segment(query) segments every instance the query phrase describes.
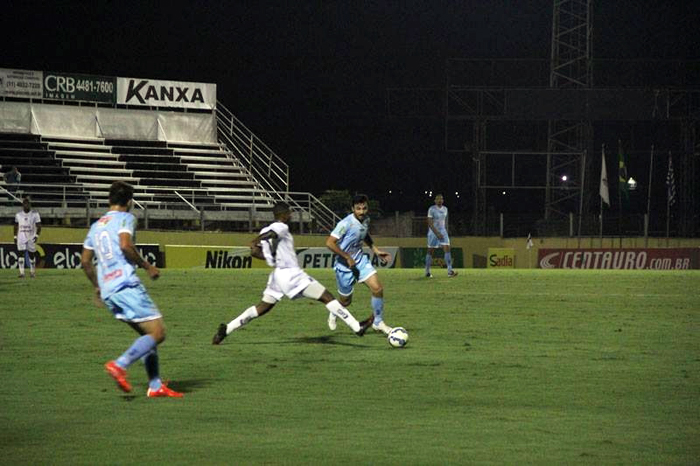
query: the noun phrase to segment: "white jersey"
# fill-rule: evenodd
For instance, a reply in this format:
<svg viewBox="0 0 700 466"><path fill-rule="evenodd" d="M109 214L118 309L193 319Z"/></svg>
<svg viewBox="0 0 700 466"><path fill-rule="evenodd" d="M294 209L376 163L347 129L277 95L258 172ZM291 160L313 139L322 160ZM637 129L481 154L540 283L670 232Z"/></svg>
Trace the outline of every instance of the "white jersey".
<svg viewBox="0 0 700 466"><path fill-rule="evenodd" d="M14 222L18 224L17 241L20 244L25 243L33 239L36 235L37 230L36 225L41 222L38 212L31 210L28 213L23 210L16 214Z"/></svg>
<svg viewBox="0 0 700 466"><path fill-rule="evenodd" d="M289 230L288 225L282 222L274 222L260 231L260 235L273 230L277 235L277 248L273 255L271 248L271 244L273 240L262 241L262 248L267 264L272 267L281 268L299 268L298 260L295 250L293 238Z"/></svg>

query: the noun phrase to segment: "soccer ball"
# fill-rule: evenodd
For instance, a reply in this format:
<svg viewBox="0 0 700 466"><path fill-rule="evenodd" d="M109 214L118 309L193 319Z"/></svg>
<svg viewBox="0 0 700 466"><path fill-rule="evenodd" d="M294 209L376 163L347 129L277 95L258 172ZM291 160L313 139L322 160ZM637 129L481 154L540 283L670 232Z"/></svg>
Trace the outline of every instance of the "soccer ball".
<svg viewBox="0 0 700 466"><path fill-rule="evenodd" d="M391 346L396 348L400 348L404 347L407 343L409 336L406 330L402 327L396 327L391 330L388 336L388 341Z"/></svg>

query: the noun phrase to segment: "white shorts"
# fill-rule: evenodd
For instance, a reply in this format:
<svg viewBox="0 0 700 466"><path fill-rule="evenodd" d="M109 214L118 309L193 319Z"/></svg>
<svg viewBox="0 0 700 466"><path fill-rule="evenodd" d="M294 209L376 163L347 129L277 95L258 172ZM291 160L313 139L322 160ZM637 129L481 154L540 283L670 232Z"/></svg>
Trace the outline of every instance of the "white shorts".
<svg viewBox="0 0 700 466"><path fill-rule="evenodd" d="M307 274L302 269L298 268L277 268L270 273L266 288L263 293L263 297L268 296L279 302L285 294L289 299L294 299L302 296L302 292L315 280Z"/></svg>
<svg viewBox="0 0 700 466"><path fill-rule="evenodd" d="M36 252L36 245L35 241L31 240L28 240L24 241L18 240L17 243L17 247L18 251L23 251L27 250L32 253Z"/></svg>

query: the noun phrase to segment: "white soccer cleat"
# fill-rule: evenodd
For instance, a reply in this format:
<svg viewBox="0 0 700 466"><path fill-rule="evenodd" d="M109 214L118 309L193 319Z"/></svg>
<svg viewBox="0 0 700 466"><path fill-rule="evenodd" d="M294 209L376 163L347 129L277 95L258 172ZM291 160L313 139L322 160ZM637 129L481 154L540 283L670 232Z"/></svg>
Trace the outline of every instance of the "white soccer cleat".
<svg viewBox="0 0 700 466"><path fill-rule="evenodd" d="M331 331L335 331L337 327L337 323L335 314L329 313L328 322L328 326Z"/></svg>
<svg viewBox="0 0 700 466"><path fill-rule="evenodd" d="M382 321L379 321L381 322L372 325L372 327L375 331L382 332L387 335L392 331L392 327L389 326Z"/></svg>

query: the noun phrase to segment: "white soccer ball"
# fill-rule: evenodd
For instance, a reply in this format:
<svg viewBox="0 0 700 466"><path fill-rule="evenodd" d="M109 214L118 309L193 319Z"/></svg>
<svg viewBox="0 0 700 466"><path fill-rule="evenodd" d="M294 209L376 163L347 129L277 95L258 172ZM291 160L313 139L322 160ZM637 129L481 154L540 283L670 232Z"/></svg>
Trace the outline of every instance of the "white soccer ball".
<svg viewBox="0 0 700 466"><path fill-rule="evenodd" d="M409 336L406 330L402 327L396 327L391 330L388 336L388 341L391 346L397 348L402 348L407 344Z"/></svg>

